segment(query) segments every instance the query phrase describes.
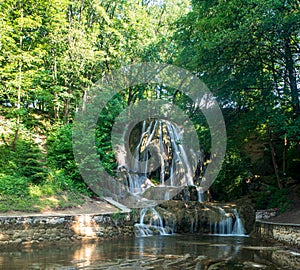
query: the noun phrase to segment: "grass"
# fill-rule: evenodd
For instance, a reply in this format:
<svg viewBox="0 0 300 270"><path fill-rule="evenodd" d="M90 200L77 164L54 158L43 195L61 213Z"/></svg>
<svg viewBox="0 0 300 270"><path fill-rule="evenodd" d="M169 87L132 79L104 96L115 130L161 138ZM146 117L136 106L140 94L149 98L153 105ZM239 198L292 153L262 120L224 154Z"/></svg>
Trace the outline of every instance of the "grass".
<svg viewBox="0 0 300 270"><path fill-rule="evenodd" d="M35 212L41 212L47 210L63 209L70 208L75 206L82 205L90 194L88 194L86 187L83 183L76 183L65 177L59 170L52 173L49 173L47 177L44 181L37 183L33 183L29 178L22 176L0 174L0 212L16 211Z"/></svg>
<svg viewBox="0 0 300 270"><path fill-rule="evenodd" d="M21 196L2 194L0 196L0 212L16 211L35 212L42 212L46 210L54 209L56 210L60 209L64 209L74 207L83 204L85 201L85 197L81 194L77 192L71 191L64 191L59 193L48 196L42 194L38 195L34 194L28 194Z"/></svg>

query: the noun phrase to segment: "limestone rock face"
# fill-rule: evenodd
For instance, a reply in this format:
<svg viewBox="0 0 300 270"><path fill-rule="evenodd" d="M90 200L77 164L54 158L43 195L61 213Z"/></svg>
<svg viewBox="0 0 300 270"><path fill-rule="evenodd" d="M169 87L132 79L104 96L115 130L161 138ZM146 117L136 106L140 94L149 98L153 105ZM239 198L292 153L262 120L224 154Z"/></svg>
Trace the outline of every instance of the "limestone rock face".
<svg viewBox="0 0 300 270"><path fill-rule="evenodd" d="M249 234L253 228L255 220L255 210L249 203L241 204L228 203L228 204L206 202L202 203L194 201L187 201L189 202L170 200L161 204L157 209L164 209L159 212L169 212L176 224L174 230L178 233L214 233L217 231L222 232L219 224L229 223L225 226L233 228L238 217L240 220L244 226L246 234ZM225 228L225 233L230 233L230 229Z"/></svg>

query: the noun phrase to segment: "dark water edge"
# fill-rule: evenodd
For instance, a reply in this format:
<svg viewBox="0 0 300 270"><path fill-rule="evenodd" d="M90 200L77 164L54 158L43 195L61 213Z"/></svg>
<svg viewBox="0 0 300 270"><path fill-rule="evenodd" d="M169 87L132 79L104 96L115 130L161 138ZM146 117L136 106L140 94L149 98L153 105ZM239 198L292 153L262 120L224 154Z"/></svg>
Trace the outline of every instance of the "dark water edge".
<svg viewBox="0 0 300 270"><path fill-rule="evenodd" d="M291 265L289 265L291 259L287 259L287 263L282 257L282 252L289 252L283 247L264 243L256 239L249 237L232 237L212 236L190 235L175 235L171 236L160 236L133 238L114 240L97 243L77 245L64 245L30 248L12 251L6 250L0 252L0 269L62 269L66 270L81 269L180 269L207 269L211 270L224 269L232 270L239 269L297 269L297 260ZM299 255L295 252L294 257Z"/></svg>

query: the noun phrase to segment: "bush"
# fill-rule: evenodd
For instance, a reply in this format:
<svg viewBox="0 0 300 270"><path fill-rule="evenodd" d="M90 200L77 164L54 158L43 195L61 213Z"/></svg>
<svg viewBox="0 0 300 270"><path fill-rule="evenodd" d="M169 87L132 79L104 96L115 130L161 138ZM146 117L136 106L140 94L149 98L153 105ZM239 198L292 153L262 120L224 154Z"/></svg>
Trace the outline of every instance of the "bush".
<svg viewBox="0 0 300 270"><path fill-rule="evenodd" d="M25 177L21 177L16 175L0 175L0 194L7 195L23 196L28 194L28 189L29 179Z"/></svg>
<svg viewBox="0 0 300 270"><path fill-rule="evenodd" d="M258 193L257 192L254 198L255 204L256 209L263 210L263 209L278 208L280 212L284 212L289 203L288 196L289 192L287 188L279 189L275 187L269 186L266 190Z"/></svg>
<svg viewBox="0 0 300 270"><path fill-rule="evenodd" d="M30 182L37 183L42 182L47 176L48 172L43 161L44 157L41 151L35 143L29 139L24 139L20 138L17 142L16 147L14 152L10 147L5 145L1 145L0 154L0 171L5 175L9 175L15 178L21 177L26 177Z"/></svg>
<svg viewBox="0 0 300 270"><path fill-rule="evenodd" d="M47 142L47 162L49 166L54 171L61 170L63 175L65 179L71 180L75 182L81 182L83 181L74 159L73 151L72 138L72 126L70 125L57 126L49 135Z"/></svg>
<svg viewBox="0 0 300 270"><path fill-rule="evenodd" d="M222 201L229 201L237 199L244 195L247 191L246 186L246 181L249 177L249 173L248 166L249 168L249 163L247 159L241 155L237 149L229 149L226 154L222 169L219 174L217 178L210 189L214 199Z"/></svg>
<svg viewBox="0 0 300 270"><path fill-rule="evenodd" d="M23 142L19 147L19 153L20 151L22 153L21 157L19 154L19 161L17 162L18 166L17 173L30 179L31 182L36 183L41 183L47 176L48 171L46 167L45 166L45 162L43 161L44 157L37 145L33 143L27 142Z"/></svg>

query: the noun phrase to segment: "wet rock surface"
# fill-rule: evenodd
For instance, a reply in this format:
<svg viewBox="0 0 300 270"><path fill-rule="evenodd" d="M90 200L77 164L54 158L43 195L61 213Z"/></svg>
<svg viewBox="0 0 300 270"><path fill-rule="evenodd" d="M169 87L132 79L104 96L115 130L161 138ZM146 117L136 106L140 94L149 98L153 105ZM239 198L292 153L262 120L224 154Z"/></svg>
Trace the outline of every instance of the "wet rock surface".
<svg viewBox="0 0 300 270"><path fill-rule="evenodd" d="M255 212L253 207L249 204L240 204L228 203L228 204L204 202L202 203L195 201L179 201L171 200L163 203L157 208L159 212L171 213L169 215L163 214L168 217L168 219L176 220L176 226L175 231L179 233L197 232L198 233L212 233L212 226L217 223L219 223L224 219L224 215L232 218L232 225L236 220L236 216L235 209L238 214L245 229L245 231L248 235L253 229L255 218Z"/></svg>

